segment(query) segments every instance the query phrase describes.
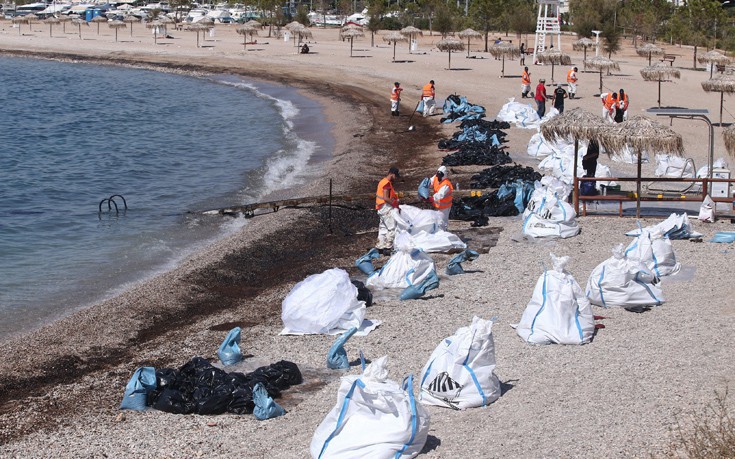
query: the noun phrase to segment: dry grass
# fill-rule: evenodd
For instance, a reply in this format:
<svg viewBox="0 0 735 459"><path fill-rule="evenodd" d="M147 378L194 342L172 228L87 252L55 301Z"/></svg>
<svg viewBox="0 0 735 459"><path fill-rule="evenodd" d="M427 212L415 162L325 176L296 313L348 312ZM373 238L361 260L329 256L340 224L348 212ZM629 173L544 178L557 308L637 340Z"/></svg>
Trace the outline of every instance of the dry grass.
<svg viewBox="0 0 735 459"><path fill-rule="evenodd" d="M672 442L665 453L665 457L699 459L731 458L735 457L735 421L731 408L728 404L728 387L723 392L715 391L715 401L709 404L702 410L691 414L690 419L684 422L677 416L676 425L672 430L673 437Z"/></svg>

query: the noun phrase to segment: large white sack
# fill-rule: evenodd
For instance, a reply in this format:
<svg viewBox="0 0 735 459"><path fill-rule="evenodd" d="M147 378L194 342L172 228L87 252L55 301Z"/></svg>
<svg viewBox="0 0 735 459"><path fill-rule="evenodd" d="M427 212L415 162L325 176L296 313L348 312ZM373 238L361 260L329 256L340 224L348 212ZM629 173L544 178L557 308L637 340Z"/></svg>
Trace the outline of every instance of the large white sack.
<svg viewBox="0 0 735 459"><path fill-rule="evenodd" d="M357 301L358 290L352 283L347 272L341 269L335 268L327 270L320 274L311 275L296 285L282 302L282 318L284 325L284 329L281 333L331 334L339 330L347 330L353 327L360 328L366 313L365 301Z"/></svg>
<svg viewBox="0 0 735 459"><path fill-rule="evenodd" d="M716 204L709 195L706 195L700 207L698 218L701 221L705 222L714 223L716 218L715 216Z"/></svg>
<svg viewBox="0 0 735 459"><path fill-rule="evenodd" d="M713 169L717 169L721 168L728 169L728 164L725 158L719 158L713 162ZM699 168L696 175L698 179L699 178L707 177L709 174L709 169L708 164Z"/></svg>
<svg viewBox="0 0 735 459"><path fill-rule="evenodd" d="M658 283L658 279L639 260L625 257L623 243L612 249L613 256L599 264L591 273L586 286L586 295L592 304L605 307L613 307L634 308L644 306L660 305L665 301L660 288L654 282Z"/></svg>
<svg viewBox="0 0 735 459"><path fill-rule="evenodd" d="M417 207L408 205L400 205L400 212L396 209L392 209L392 215L396 223L397 231L404 231L413 234L423 231L431 234L446 228L442 212L429 209L421 209Z"/></svg>
<svg viewBox="0 0 735 459"><path fill-rule="evenodd" d="M595 325L590 303L579 285L570 273L564 269L570 257L557 257L551 253L553 270L545 270L538 280L531 299L526 308L519 324L516 325L516 333L529 344L584 344L589 342L593 336Z"/></svg>
<svg viewBox="0 0 735 459"><path fill-rule="evenodd" d="M535 189L524 212L522 231L524 235L535 238L550 237L568 238L577 235L580 229L576 220L576 213L573 208L566 200L570 190L569 186L556 178L544 177L541 182L534 183Z"/></svg>
<svg viewBox="0 0 735 459"><path fill-rule="evenodd" d="M429 415L421 404L415 402L412 385L413 377L409 377L405 388L387 378L386 356L371 362L360 376L346 376L342 378L336 404L317 428L311 442L310 451L313 458L328 459L342 459L365 458L386 459L415 457L422 449L427 439L430 423Z"/></svg>
<svg viewBox="0 0 735 459"><path fill-rule="evenodd" d="M420 285L435 269L434 262L429 255L414 246L411 236L405 232L399 232L395 239L394 246L397 250L381 269L371 274L365 282L366 286L378 289L391 288L406 288L410 285Z"/></svg>
<svg viewBox="0 0 735 459"><path fill-rule="evenodd" d="M676 259L671 241L659 229L655 228L651 229L643 228L641 234L630 243L625 252L626 257L638 259L645 264L647 268L653 272L656 276L661 277L678 273L680 269L680 263Z"/></svg>
<svg viewBox="0 0 735 459"><path fill-rule="evenodd" d="M494 342L492 334L492 321L474 317L470 326L459 328L454 335L443 340L435 349L422 371L420 401L425 404L461 409L488 405L498 399L501 394L500 382L494 371L496 364Z"/></svg>
<svg viewBox="0 0 735 459"><path fill-rule="evenodd" d="M638 160L638 155L636 151L627 146L623 147L617 154L611 155L611 159L616 162L621 162L631 164L637 164ZM644 164L649 162L649 154L646 150L641 152L642 163Z"/></svg>
<svg viewBox="0 0 735 459"><path fill-rule="evenodd" d="M656 168L654 174L657 177L672 177L693 178L695 174L694 166L692 162L688 161L684 158L677 156L664 153L660 153L655 155Z"/></svg>
<svg viewBox="0 0 735 459"><path fill-rule="evenodd" d="M702 237L701 233L695 231L690 221L687 213L683 213L679 214L675 213L671 213L666 219L654 225L651 225L644 228L650 231L657 231L670 239L685 239L691 237ZM640 228L626 232L626 236L637 236L641 234L641 228Z"/></svg>
<svg viewBox="0 0 735 459"><path fill-rule="evenodd" d="M427 253L447 253L461 251L467 248L467 245L456 235L450 232L440 230L432 234L425 231L420 231L411 235L411 238L415 247Z"/></svg>
<svg viewBox="0 0 735 459"><path fill-rule="evenodd" d="M544 158L553 153L557 150L552 142L547 141L540 132L538 132L532 136L527 146L527 153L528 155L539 159Z"/></svg>
<svg viewBox="0 0 735 459"><path fill-rule="evenodd" d="M509 102L504 105L503 106L496 117L496 120L512 123L521 128L537 128L541 120L536 112L536 108L530 104L516 103L514 98L509 98Z"/></svg>

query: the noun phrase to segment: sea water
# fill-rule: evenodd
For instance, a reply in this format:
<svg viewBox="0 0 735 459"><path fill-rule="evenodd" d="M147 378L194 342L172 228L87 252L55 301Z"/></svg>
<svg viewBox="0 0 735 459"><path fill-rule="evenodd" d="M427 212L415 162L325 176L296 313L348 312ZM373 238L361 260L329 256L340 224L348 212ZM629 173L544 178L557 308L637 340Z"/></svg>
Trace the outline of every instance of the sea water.
<svg viewBox="0 0 735 459"><path fill-rule="evenodd" d="M27 330L120 292L139 281L170 268L191 252L247 223L242 219L203 216L198 211L257 201L268 192L299 184L314 158L328 154L331 142L313 128L322 121L319 105L288 88L247 81L235 76L193 77L132 68L0 57L0 294L0 339Z"/></svg>

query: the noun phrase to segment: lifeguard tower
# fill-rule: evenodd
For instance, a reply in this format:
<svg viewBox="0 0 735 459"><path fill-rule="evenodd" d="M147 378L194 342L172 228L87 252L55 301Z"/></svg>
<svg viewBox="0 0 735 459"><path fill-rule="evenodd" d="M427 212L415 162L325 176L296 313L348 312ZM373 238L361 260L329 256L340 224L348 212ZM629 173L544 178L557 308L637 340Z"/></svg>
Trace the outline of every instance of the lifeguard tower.
<svg viewBox="0 0 735 459"><path fill-rule="evenodd" d="M533 57L533 63L537 63L537 54L544 51L548 45L554 46L553 36L556 35L556 48L560 51L561 44L560 23L559 14L560 0L537 0L538 6L537 26L535 34L535 41ZM551 35L550 40L547 45L547 35Z"/></svg>

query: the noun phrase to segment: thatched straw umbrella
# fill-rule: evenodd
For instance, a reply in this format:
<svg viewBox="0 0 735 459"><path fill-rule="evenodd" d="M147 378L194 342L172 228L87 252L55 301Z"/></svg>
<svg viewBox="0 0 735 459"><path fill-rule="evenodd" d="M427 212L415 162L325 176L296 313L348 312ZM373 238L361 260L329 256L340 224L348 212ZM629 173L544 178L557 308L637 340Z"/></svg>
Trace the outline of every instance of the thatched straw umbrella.
<svg viewBox="0 0 735 459"><path fill-rule="evenodd" d="M500 43L494 45L490 47L489 52L495 57L501 57L502 59L501 78L504 77L504 60L506 56L513 58L520 56L520 49L516 46L509 43Z"/></svg>
<svg viewBox="0 0 735 459"><path fill-rule="evenodd" d="M680 78L680 71L677 69L665 64L665 63L660 62L653 65L645 67L640 70L640 73L644 80L649 81L658 81L658 107L661 108L661 82L672 77L676 78Z"/></svg>
<svg viewBox="0 0 735 459"><path fill-rule="evenodd" d="M300 43L302 32L307 29L304 25L296 21L294 21L283 27L293 34L294 42L294 47L298 46L296 42L298 37L299 43Z"/></svg>
<svg viewBox="0 0 735 459"><path fill-rule="evenodd" d="M53 16L51 16L44 20L44 24L45 23L49 25L49 36L52 37L52 31L53 25L60 23L60 20Z"/></svg>
<svg viewBox="0 0 735 459"><path fill-rule="evenodd" d="M252 27L260 29L261 27L262 29L262 24L259 22L255 20L251 19L244 23L243 25Z"/></svg>
<svg viewBox="0 0 735 459"><path fill-rule="evenodd" d="M661 48L651 43L644 43L644 44L636 48L636 53L640 56L644 57L648 57L648 65L651 66L651 57L654 55L660 55L664 54L664 50Z"/></svg>
<svg viewBox="0 0 735 459"><path fill-rule="evenodd" d="M602 93L603 87L602 78L602 74L603 70L608 71L612 69L619 70L620 68L618 63L604 56L597 56L585 61L585 64L590 66L591 68L599 70L600 77L599 78L600 83L599 88L600 95Z"/></svg>
<svg viewBox="0 0 735 459"><path fill-rule="evenodd" d="M141 19L137 17L132 15L128 15L123 18L123 22L130 24L130 35L132 38L133 34L133 23L140 22Z"/></svg>
<svg viewBox="0 0 735 459"><path fill-rule="evenodd" d="M73 19L67 15L62 14L61 16L57 18L62 25L64 35L66 32L65 27L67 22L69 22Z"/></svg>
<svg viewBox="0 0 735 459"><path fill-rule="evenodd" d="M408 41L408 38L396 31L393 31L383 36L383 40L388 43L393 43L393 61L395 61L395 53L397 41L398 42Z"/></svg>
<svg viewBox="0 0 735 459"><path fill-rule="evenodd" d="M637 199L636 216L640 218L640 206L642 155L642 151L653 151L677 155L681 155L683 151L683 141L681 135L671 129L643 116L635 116L625 121L611 126L606 129L600 131L599 138L600 146L604 148L609 155L619 153L630 147L637 155Z"/></svg>
<svg viewBox="0 0 735 459"><path fill-rule="evenodd" d="M248 25L244 25L236 29L236 33L243 35L243 40L244 50L246 50L247 38L248 37L252 38L254 35L258 35L258 28Z"/></svg>
<svg viewBox="0 0 735 459"><path fill-rule="evenodd" d="M573 50L577 51L582 50L584 51L583 61L585 70L586 70L587 49L591 47L596 46L595 42L588 38L584 37L572 43Z"/></svg>
<svg viewBox="0 0 735 459"><path fill-rule="evenodd" d="M408 37L409 43L409 55L411 52L411 43L416 36L422 36L423 34L421 30L417 28L412 26L408 26L400 30L400 33L405 36Z"/></svg>
<svg viewBox="0 0 735 459"><path fill-rule="evenodd" d="M483 34L471 28L467 28L459 32L458 35L461 39L467 38L467 56L470 57L470 45L471 39L476 38L481 38Z"/></svg>
<svg viewBox="0 0 735 459"><path fill-rule="evenodd" d="M300 28L304 27L304 25L297 21L292 21L284 26L284 28L290 31L296 30Z"/></svg>
<svg viewBox="0 0 735 459"><path fill-rule="evenodd" d="M81 28L82 25L87 25L85 26L89 27L89 24L84 20L80 18L73 18L71 21L72 24L77 26L78 28L78 35L80 39L82 39Z"/></svg>
<svg viewBox="0 0 735 459"><path fill-rule="evenodd" d="M200 41L199 36L200 32L204 32L209 29L207 28L210 27L203 24L197 22L190 25L186 28L189 31L194 31L196 34L196 45L198 49L200 46Z"/></svg>
<svg viewBox="0 0 735 459"><path fill-rule="evenodd" d="M453 38L447 38L437 42L436 47L441 51L448 51L449 55L449 64L448 69L451 70L451 55L452 51L460 51L464 50L464 46L463 42L457 39Z"/></svg>
<svg viewBox="0 0 735 459"><path fill-rule="evenodd" d="M89 22L97 23L97 35L100 35L100 26L102 22L108 22L108 20L105 16L99 15L92 18Z"/></svg>
<svg viewBox="0 0 735 459"><path fill-rule="evenodd" d="M303 39L309 39L313 38L313 34L308 28L304 27L300 28L295 31L295 35L298 39L297 47L299 45ZM299 52L298 48L297 50L297 54Z"/></svg>
<svg viewBox="0 0 735 459"><path fill-rule="evenodd" d="M730 58L715 50L712 50L702 55L697 56L697 61L702 64L710 64L711 66L710 79L713 75L713 70L715 65L726 65L731 62Z"/></svg>
<svg viewBox="0 0 735 459"><path fill-rule="evenodd" d="M735 125L731 125L723 130L723 133L722 133L726 149L730 155L735 157Z"/></svg>
<svg viewBox="0 0 735 459"><path fill-rule="evenodd" d="M118 39L118 30L122 28L126 28L128 26L125 22L117 20L115 20L108 23L109 27L114 29L115 31L115 40L117 43Z"/></svg>
<svg viewBox="0 0 735 459"><path fill-rule="evenodd" d="M735 74L731 73L723 73L725 74L720 74L707 81L700 83L706 92L720 92L721 96L720 101L720 126L722 126L722 118L724 98L724 93L730 94L735 93Z"/></svg>
<svg viewBox="0 0 735 459"><path fill-rule="evenodd" d="M598 117L578 107L571 109L567 110L541 124L541 132L545 139L557 139L574 140L574 161L573 165L574 181L577 177L579 140L596 140L601 130L608 126ZM578 193L576 185L573 191L573 199Z"/></svg>
<svg viewBox="0 0 735 459"><path fill-rule="evenodd" d="M18 24L19 35L22 35L21 30L21 24L25 23L29 25L29 21L27 17L29 15L26 15L22 16L16 16L11 19L12 24Z"/></svg>
<svg viewBox="0 0 735 459"><path fill-rule="evenodd" d="M554 81L554 69L555 65L571 65L571 57L557 49L551 48L545 50L537 55L538 61L545 64L552 64L551 82L553 85Z"/></svg>
<svg viewBox="0 0 735 459"><path fill-rule="evenodd" d="M32 13L31 13L24 16L26 19L29 26L29 29L32 33L32 23L39 20L39 17L36 15Z"/></svg>
<svg viewBox="0 0 735 459"><path fill-rule="evenodd" d="M157 45L157 37L159 30L164 28L165 27L163 23L162 22L158 20L153 20L155 21L147 22L145 26L149 29L153 29L154 35L154 44Z"/></svg>
<svg viewBox="0 0 735 459"><path fill-rule="evenodd" d="M348 28L344 28L340 33L340 38L349 40L350 44L350 57L352 57L353 47L353 43L354 39L360 37L364 37L364 33L360 27L350 27Z"/></svg>

